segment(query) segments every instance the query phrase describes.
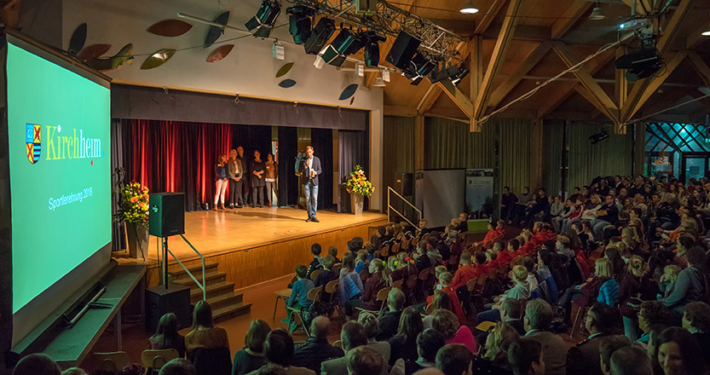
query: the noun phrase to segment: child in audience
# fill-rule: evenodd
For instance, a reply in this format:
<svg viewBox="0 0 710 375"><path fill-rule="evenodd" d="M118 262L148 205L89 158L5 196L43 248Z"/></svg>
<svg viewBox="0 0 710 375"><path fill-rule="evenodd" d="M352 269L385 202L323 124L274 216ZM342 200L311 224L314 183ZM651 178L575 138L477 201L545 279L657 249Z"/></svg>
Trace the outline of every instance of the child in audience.
<svg viewBox="0 0 710 375"><path fill-rule="evenodd" d="M323 257L320 256L322 251L321 245L317 243L314 243L311 248L311 252L313 255L313 261L309 265L307 275L310 279L310 276L314 271L322 268Z"/></svg>
<svg viewBox="0 0 710 375"><path fill-rule="evenodd" d="M448 294L450 298L453 311L456 315L458 319L461 324L465 324L466 320L460 301L458 297L455 289L451 287L453 277L451 273L445 270L437 276L437 278L439 283L435 292L433 295L427 297L427 306L433 302L434 295L438 293L444 293Z"/></svg>
<svg viewBox="0 0 710 375"><path fill-rule="evenodd" d="M680 272L680 267L677 265L668 265L664 267L664 272L660 280L659 287L663 297L664 298L671 294L676 281Z"/></svg>
<svg viewBox="0 0 710 375"><path fill-rule="evenodd" d="M335 260L335 264L341 263L341 260L337 257L338 251L338 250L336 247L332 246L330 246L328 250L328 254L333 256L334 260Z"/></svg>
<svg viewBox="0 0 710 375"><path fill-rule="evenodd" d="M291 294L287 302L287 306L300 310L309 306L310 306L311 302L308 298L309 291L314 287L314 283L307 277L307 268L303 265L298 265L296 268L296 275L298 280L294 283ZM290 313L288 324L290 324L292 330L295 329L295 322L293 322Z"/></svg>
<svg viewBox="0 0 710 375"><path fill-rule="evenodd" d="M374 259L377 257L377 251L376 246L371 243L369 243L365 245L365 251L367 251L367 258L368 264Z"/></svg>
<svg viewBox="0 0 710 375"><path fill-rule="evenodd" d="M359 274L364 270L368 269L370 261L368 259L369 255L367 250L359 250L357 253L355 272Z"/></svg>
<svg viewBox="0 0 710 375"><path fill-rule="evenodd" d="M507 251L502 251L498 253L498 263L501 264L509 263L512 258L513 258L513 254L517 251L520 246L520 241L516 238L509 241L507 245Z"/></svg>

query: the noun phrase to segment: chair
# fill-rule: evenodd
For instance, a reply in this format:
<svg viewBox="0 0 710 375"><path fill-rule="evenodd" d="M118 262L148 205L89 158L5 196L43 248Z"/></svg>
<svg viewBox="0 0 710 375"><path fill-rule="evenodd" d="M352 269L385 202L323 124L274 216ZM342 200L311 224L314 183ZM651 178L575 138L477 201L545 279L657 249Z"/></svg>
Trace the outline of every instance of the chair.
<svg viewBox="0 0 710 375"><path fill-rule="evenodd" d="M338 348L343 349L342 341L340 340L336 340L333 344L333 346Z"/></svg>
<svg viewBox="0 0 710 375"><path fill-rule="evenodd" d="M230 350L224 347L220 348L197 348L193 349L189 356L189 360L195 367L197 371L197 375L231 375L232 365Z"/></svg>
<svg viewBox="0 0 710 375"><path fill-rule="evenodd" d="M360 273L359 275L362 282L365 283L366 281L369 277L369 270L367 269L363 269Z"/></svg>
<svg viewBox="0 0 710 375"><path fill-rule="evenodd" d="M390 252L391 245L388 245L384 247L380 250L380 256L384 259L386 259L388 256Z"/></svg>
<svg viewBox="0 0 710 375"><path fill-rule="evenodd" d="M131 363L129 355L124 351L117 351L119 352L95 353L94 352L93 356L96 361L100 363L99 368L102 371L109 372L120 373L123 368Z"/></svg>
<svg viewBox="0 0 710 375"><path fill-rule="evenodd" d="M423 269L425 270L420 271L418 276L419 280L425 281L427 280L430 273L430 269L429 268Z"/></svg>
<svg viewBox="0 0 710 375"><path fill-rule="evenodd" d="M411 275L407 278L406 287L407 285L407 290L411 291L416 287L416 283L418 279L418 275Z"/></svg>
<svg viewBox="0 0 710 375"><path fill-rule="evenodd" d="M357 310L371 313L377 316L377 315L383 311L386 305L384 302L386 300L390 290L391 290L391 287L386 287L379 290L376 297L376 301L381 302L381 306L377 311L373 310L369 310L362 308L356 307Z"/></svg>
<svg viewBox="0 0 710 375"><path fill-rule="evenodd" d="M301 313L302 311L289 306L287 308L288 312L292 313L294 322L296 323L297 328L302 328L307 335L310 336L307 325L306 325ZM315 287L310 290L307 295L307 299L313 303L318 300L323 289L323 285L318 287Z"/></svg>
<svg viewBox="0 0 710 375"><path fill-rule="evenodd" d="M508 263L506 263L504 264L499 266L498 271L499 275L501 275L501 277L505 279L508 277L508 273L510 268Z"/></svg>
<svg viewBox="0 0 710 375"><path fill-rule="evenodd" d="M339 275L341 268L342 270L342 264L340 263L336 263L338 264L333 265L332 270L336 275Z"/></svg>
<svg viewBox="0 0 710 375"><path fill-rule="evenodd" d="M582 317L586 316L587 310L588 312L589 307L585 306L584 307L580 306L577 311L573 326L571 331L570 334L571 337L574 337L575 333L576 332L578 327L581 328L580 324L579 323L580 317ZM584 319L582 319L582 327L584 324Z"/></svg>
<svg viewBox="0 0 710 375"><path fill-rule="evenodd" d="M315 282L317 278L320 274L324 272L324 270L323 269L320 269L313 271L310 276L310 279Z"/></svg>
<svg viewBox="0 0 710 375"><path fill-rule="evenodd" d="M459 260L457 256L452 255L447 262L449 271L450 270L456 270Z"/></svg>
<svg viewBox="0 0 710 375"><path fill-rule="evenodd" d="M277 311L278 302L281 300L285 301L289 298L292 291L292 289L288 288L287 289L283 289L275 291L276 296L276 300L273 314L272 319L272 321L275 320L276 311Z"/></svg>
<svg viewBox="0 0 710 375"><path fill-rule="evenodd" d="M401 247L401 243L395 243L391 248L391 252L392 254L396 254L400 251Z"/></svg>
<svg viewBox="0 0 710 375"><path fill-rule="evenodd" d="M408 251L410 248L411 241L409 240L406 240L402 241L400 248L401 251Z"/></svg>
<svg viewBox="0 0 710 375"><path fill-rule="evenodd" d="M339 285L339 279L337 279L327 283L325 286L324 291L330 295L330 302L332 303L335 298L335 296L337 293Z"/></svg>
<svg viewBox="0 0 710 375"><path fill-rule="evenodd" d="M432 314L434 310L434 306L433 303L426 306L426 308L425 315L427 316Z"/></svg>
<svg viewBox="0 0 710 375"><path fill-rule="evenodd" d="M395 289L400 289L401 291L404 280L405 279L399 279L401 280L394 281L392 285L392 288Z"/></svg>
<svg viewBox="0 0 710 375"><path fill-rule="evenodd" d="M519 261L522 258L519 256L514 256L509 263L510 268L512 268L516 265L517 265Z"/></svg>
<svg viewBox="0 0 710 375"><path fill-rule="evenodd" d="M412 246L416 247L416 245L417 245L419 241L419 237L414 237L416 238L412 239L410 243L411 245Z"/></svg>
<svg viewBox="0 0 710 375"><path fill-rule="evenodd" d="M146 375L158 374L159 370L168 362L173 359L179 358L179 353L174 349L165 349L161 350L143 350L141 357L141 361L144 368L146 368Z"/></svg>

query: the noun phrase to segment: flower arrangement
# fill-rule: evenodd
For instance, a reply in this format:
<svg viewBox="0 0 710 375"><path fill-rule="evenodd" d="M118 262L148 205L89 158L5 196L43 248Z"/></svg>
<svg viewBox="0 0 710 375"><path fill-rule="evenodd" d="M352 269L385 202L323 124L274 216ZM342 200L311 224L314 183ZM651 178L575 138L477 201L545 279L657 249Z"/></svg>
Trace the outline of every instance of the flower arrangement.
<svg viewBox="0 0 710 375"><path fill-rule="evenodd" d="M133 181L127 184L120 183L117 190L120 195L119 209L115 217L126 222L144 226L148 225L149 215L148 211L149 195L149 189L137 182Z"/></svg>
<svg viewBox="0 0 710 375"><path fill-rule="evenodd" d="M374 192L375 188L365 175L363 170L361 166L357 165L351 173L349 178L346 183L346 188L348 193L353 193L360 194L366 197L370 197L373 192Z"/></svg>

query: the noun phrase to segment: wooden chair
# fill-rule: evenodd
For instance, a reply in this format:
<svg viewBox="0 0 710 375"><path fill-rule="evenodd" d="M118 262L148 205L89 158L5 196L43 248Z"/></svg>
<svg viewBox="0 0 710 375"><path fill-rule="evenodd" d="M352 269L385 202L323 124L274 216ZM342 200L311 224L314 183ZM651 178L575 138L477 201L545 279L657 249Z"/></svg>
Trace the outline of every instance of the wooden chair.
<svg viewBox="0 0 710 375"><path fill-rule="evenodd" d="M579 306L576 315L572 329L570 333L570 337L574 337L575 334L578 329L582 330L584 326L584 317L586 316L587 312L590 308L586 306ZM582 320L580 325L580 316Z"/></svg>
<svg viewBox="0 0 710 375"><path fill-rule="evenodd" d="M285 302L290 296L292 289L288 288L284 289L283 289L275 291L276 297L275 305L273 314L272 319L274 322L279 300L283 300L285 304ZM296 281L292 281L291 286Z"/></svg>
<svg viewBox="0 0 710 375"><path fill-rule="evenodd" d="M428 268L420 271L418 276L419 280L425 281L428 279L430 272L430 268Z"/></svg>
<svg viewBox="0 0 710 375"><path fill-rule="evenodd" d="M391 291L391 287L386 287L377 292L376 301L381 303L381 306L377 311L373 310L367 310L363 308L356 308L357 310L371 313L377 316L378 315L383 311L386 305L384 302L385 300L386 302L390 289Z"/></svg>
<svg viewBox="0 0 710 375"><path fill-rule="evenodd" d="M433 303L426 306L425 316L426 314L427 316L432 314L434 310L434 306Z"/></svg>
<svg viewBox="0 0 710 375"><path fill-rule="evenodd" d="M410 245L414 247L416 247L416 245L417 245L419 241L419 237L415 237L415 238L411 240Z"/></svg>
<svg viewBox="0 0 710 375"><path fill-rule="evenodd" d="M141 357L141 361L143 366L146 370L146 375L158 374L159 370L168 362L173 359L179 358L179 353L174 349L165 349L161 350L143 350Z"/></svg>
<svg viewBox="0 0 710 375"><path fill-rule="evenodd" d="M359 275L362 282L365 283L366 281L369 277L369 270L367 269L363 269L360 273Z"/></svg>
<svg viewBox="0 0 710 375"><path fill-rule="evenodd" d="M333 346L338 348L343 349L342 341L340 340L336 340L333 344Z"/></svg>
<svg viewBox="0 0 710 375"><path fill-rule="evenodd" d="M515 265L517 265L520 260L523 257L519 256L514 256L509 263L510 268L512 269Z"/></svg>
<svg viewBox="0 0 710 375"><path fill-rule="evenodd" d="M315 282L318 276L324 272L324 270L323 269L319 269L314 271L313 271L310 276L310 279Z"/></svg>
<svg viewBox="0 0 710 375"><path fill-rule="evenodd" d="M452 270L454 271L456 270L459 262L459 260L457 256L452 255L447 262L448 268L451 272Z"/></svg>
<svg viewBox="0 0 710 375"><path fill-rule="evenodd" d="M113 372L117 374L120 373L123 368L131 363L129 355L124 351L118 351L116 352L98 353L94 353L93 356L97 363L99 363L99 370L107 372Z"/></svg>
<svg viewBox="0 0 710 375"><path fill-rule="evenodd" d="M501 277L505 279L506 278L508 277L508 273L510 268L508 263L505 264L501 265L500 265L498 269L498 272Z"/></svg>
<svg viewBox="0 0 710 375"><path fill-rule="evenodd" d="M400 248L401 251L408 251L410 248L411 241L409 240L406 240L402 241Z"/></svg>
<svg viewBox="0 0 710 375"><path fill-rule="evenodd" d="M391 287L391 288L398 289L402 290L402 284L403 286L404 279L399 279L401 280L394 281Z"/></svg>
<svg viewBox="0 0 710 375"><path fill-rule="evenodd" d="M326 293L330 294L330 302L332 303L336 297L338 291L339 285L339 279L336 279L326 284L324 289Z"/></svg>
<svg viewBox="0 0 710 375"><path fill-rule="evenodd" d="M287 307L287 309L293 316L293 320L296 324L298 328L302 328L307 335L310 336L310 334L302 316L301 311L292 307ZM323 289L323 285L318 287L315 287L310 290L307 295L307 299L312 302L314 302L318 300Z"/></svg>
<svg viewBox="0 0 710 375"><path fill-rule="evenodd" d="M338 264L333 265L332 270L336 275L339 275L341 268L342 270L342 264L340 263L336 263Z"/></svg>
<svg viewBox="0 0 710 375"><path fill-rule="evenodd" d="M391 248L391 253L396 255L400 250L401 248L401 243L395 243Z"/></svg>
<svg viewBox="0 0 710 375"><path fill-rule="evenodd" d="M407 285L407 290L411 291L416 287L416 283L418 278L418 275L411 275L407 278L406 287Z"/></svg>
<svg viewBox="0 0 710 375"><path fill-rule="evenodd" d="M391 245L387 245L380 250L380 256L384 259L386 259L389 255L391 247Z"/></svg>

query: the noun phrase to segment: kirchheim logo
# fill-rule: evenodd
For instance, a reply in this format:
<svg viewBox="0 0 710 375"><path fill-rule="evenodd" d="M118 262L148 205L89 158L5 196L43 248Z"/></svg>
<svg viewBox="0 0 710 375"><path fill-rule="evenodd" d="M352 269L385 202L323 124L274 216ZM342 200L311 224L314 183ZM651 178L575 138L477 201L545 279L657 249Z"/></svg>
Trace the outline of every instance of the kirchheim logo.
<svg viewBox="0 0 710 375"><path fill-rule="evenodd" d="M27 157L30 163L34 164L39 161L42 147L41 142L41 125L32 124L26 123L26 149Z"/></svg>
<svg viewBox="0 0 710 375"><path fill-rule="evenodd" d="M85 137L82 129L63 129L61 125L53 126L26 123L26 148L28 160L33 164L39 161L41 153L44 152L45 160L49 161L69 159L75 159L98 158L104 156L101 145L101 139ZM42 130L44 130L44 136L42 136ZM44 148L43 145L42 138L44 138Z"/></svg>

